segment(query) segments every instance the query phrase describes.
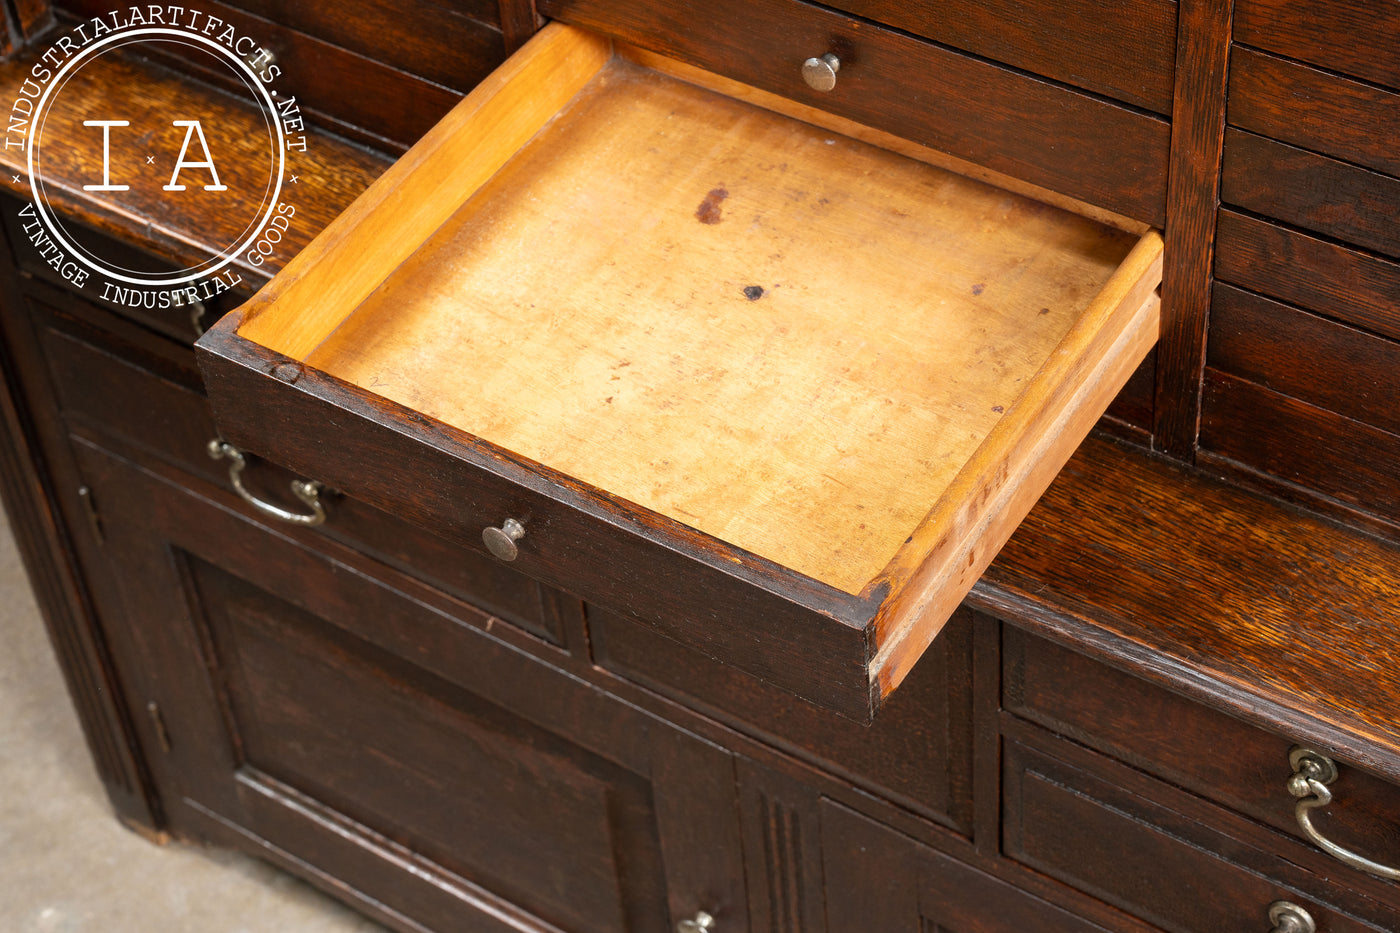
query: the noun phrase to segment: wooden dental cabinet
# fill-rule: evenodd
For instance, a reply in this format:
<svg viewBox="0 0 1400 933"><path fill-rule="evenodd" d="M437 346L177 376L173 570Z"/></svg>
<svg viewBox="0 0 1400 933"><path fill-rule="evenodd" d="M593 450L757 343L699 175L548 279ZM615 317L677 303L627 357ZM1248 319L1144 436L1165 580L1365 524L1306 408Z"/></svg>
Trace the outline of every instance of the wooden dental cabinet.
<svg viewBox="0 0 1400 933"><path fill-rule="evenodd" d="M239 847L282 866L397 930L663 933L938 931L1386 931L1400 928L1400 3L1329 0L1041 2L565 0L321 5L241 1L210 9L269 43L314 125L293 259L266 290L272 270L238 264L244 287L175 313L94 301L44 262L25 237L22 186L0 199L9 249L0 265L0 489L97 764L119 818L144 833ZM112 254L181 264L202 245L200 218L122 211L70 182L59 209ZM104 94L152 109L174 92L225 101L217 80L181 58L131 57L112 67ZM10 4L3 85L13 97L34 54L98 3Z"/></svg>

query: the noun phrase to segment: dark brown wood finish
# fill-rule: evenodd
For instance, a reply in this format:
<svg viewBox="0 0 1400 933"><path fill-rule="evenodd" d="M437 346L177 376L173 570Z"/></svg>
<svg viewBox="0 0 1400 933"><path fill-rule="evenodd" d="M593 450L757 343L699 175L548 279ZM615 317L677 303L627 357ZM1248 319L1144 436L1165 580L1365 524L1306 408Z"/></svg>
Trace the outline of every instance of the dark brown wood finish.
<svg viewBox="0 0 1400 933"><path fill-rule="evenodd" d="M1393 779L1400 778L1400 687L1390 682L1394 667L1382 661L1400 654L1396 569L1400 547L1107 442L1093 439L1086 442L995 561L972 596L975 602L1044 631L1249 720L1298 736L1312 736L1320 743Z"/></svg>
<svg viewBox="0 0 1400 933"><path fill-rule="evenodd" d="M94 242L94 250L110 250L113 240L128 246L110 257L114 260L142 254L165 267L201 261L224 244L230 231L196 202L177 203L161 195L161 182L134 183L119 204L82 189L103 175L99 147L77 145L66 150L56 144L59 162L49 167L49 201L75 228L86 228L105 238ZM100 87L100 95L84 102L82 107L122 113L135 124L169 126L171 112L200 112L220 122L229 140L247 148L263 134L261 119L232 98L188 79L180 79L149 63L112 56L102 56L106 80ZM297 208L297 220L287 231L285 252L276 253L271 263L255 267L241 255L231 266L251 290L262 284L293 252L300 249L384 170L387 160L312 128L306 153L298 157L297 170L303 179L284 199ZM8 171L6 190L19 197L29 198L27 165L22 148L0 150L0 165ZM32 64L27 57L0 65L0 93L8 100L16 97ZM77 124L85 118L67 95L59 97L67 121ZM34 263L34 250L27 242L11 239L11 251ZM178 309L168 312L183 333L190 312ZM230 216L242 216L230 201ZM18 186L8 181L13 174L21 177ZM173 153L181 142L175 136Z"/></svg>
<svg viewBox="0 0 1400 933"><path fill-rule="evenodd" d="M1165 250L1174 259L1163 266L1161 338L1156 353L1156 396L1154 406L1154 444L1179 459L1190 460L1194 450L1199 419L1201 370L1204 356L1218 191L1218 176L1223 147L1225 83L1231 22L1232 0L1182 0L1179 17Z"/></svg>
<svg viewBox="0 0 1400 933"><path fill-rule="evenodd" d="M703 702L707 713L867 790L965 835L971 835L972 803L972 644L972 619L967 612L954 619L869 726L857 724L805 703L737 670L712 664L703 654L655 632L651 627L589 607L589 628L594 659L600 666L688 703Z"/></svg>
<svg viewBox="0 0 1400 933"><path fill-rule="evenodd" d="M1005 710L1060 735L1065 736L1297 838L1299 844L1278 846L1289 860L1336 878L1380 900L1394 900L1393 886L1362 873L1341 867L1303 837L1294 814L1295 800L1286 787L1292 772L1288 755L1299 739L1271 734L1010 626L1005 629ZM1314 814L1314 824L1326 836L1351 850L1388 863L1400 860L1400 788L1341 762L1334 803Z"/></svg>
<svg viewBox="0 0 1400 933"><path fill-rule="evenodd" d="M707 4L703 17L686 18L691 8L681 0L654 3L631 0L547 0L539 5L545 15L598 30L761 88L845 116L1010 175L1160 227L1165 215L1169 126L1160 118L795 0L777 0L759 5L733 0ZM804 59L834 51L844 61L836 89L826 95L807 88L799 73Z"/></svg>
<svg viewBox="0 0 1400 933"><path fill-rule="evenodd" d="M508 54L494 3L475 3L475 9L436 4L391 5L364 0L338 4L336 16L327 16L323 7L307 0L287 3L268 0L236 0L230 3L206 2L198 8L203 15L212 16L257 40L275 56L278 87L295 96L301 109L322 126L384 151L401 152L432 126L466 92L494 69ZM155 50L162 59L229 90L240 89L227 70L210 67L211 60L203 53L172 48ZM114 8L102 0L63 0L58 5L68 21L104 16Z"/></svg>
<svg viewBox="0 0 1400 933"><path fill-rule="evenodd" d="M1400 134L1400 94L1261 52L1239 47L1232 53L1229 95L1229 121L1232 125L1394 175L1400 174L1400 155L1392 143Z"/></svg>
<svg viewBox="0 0 1400 933"><path fill-rule="evenodd" d="M1211 368L1258 384L1274 392L1296 398L1394 434L1400 434L1400 408L1396 404L1396 372L1400 365L1400 344L1361 330L1222 283L1215 287L1207 362Z"/></svg>
<svg viewBox="0 0 1400 933"><path fill-rule="evenodd" d="M1268 907L1279 899L1305 907L1329 932L1360 933L1389 929L1394 922L1394 912L1374 902L1344 898L1346 905L1322 902L1315 893L1326 886L1325 878L1298 869L1270 849L1270 838L1249 832L1170 787L1048 737L1019 729L1007 740L1005 763L1005 842L1008 855L1162 928L1180 933L1215 933L1219 930L1268 926ZM1365 914L1369 923L1346 915L1353 912Z"/></svg>
<svg viewBox="0 0 1400 933"><path fill-rule="evenodd" d="M1400 292L1400 263L1379 257L1230 210L1220 211L1216 275L1223 280L1375 332L1393 339L1400 339L1400 306L1395 301Z"/></svg>
<svg viewBox="0 0 1400 933"><path fill-rule="evenodd" d="M1400 435L1379 429L1301 400L1283 395L1222 372L1207 370L1205 415L1201 439L1202 450L1292 483L1305 495L1308 490L1333 498L1361 511L1375 514L1394 524L1400 523L1400 475L1395 471L1393 458L1400 454Z"/></svg>
<svg viewBox="0 0 1400 933"><path fill-rule="evenodd" d="M163 708L170 749L159 762L162 780L179 793L168 814L176 830L203 833L210 818L240 825L285 851L339 874L393 910L447 929L466 911L513 912L572 929L600 931L673 926L672 902L741 903L734 784L728 755L529 659L486 633L484 617L466 627L409 578L348 574L335 557L274 536L250 520L80 442L84 470L110 508L122 565L132 569L115 580L125 612L145 619L138 641L152 662L141 685ZM304 822L309 809L346 830L337 836ZM696 800L709 819L697 825L684 816ZM356 858L378 860L377 877L355 868ZM394 850L415 869L393 865L384 850ZM662 835L684 833L663 846Z"/></svg>
<svg viewBox="0 0 1400 933"><path fill-rule="evenodd" d="M34 302L38 346L48 366L61 410L71 429L111 447L158 458L214 485L228 487L228 462L211 460L206 444L220 435L187 352L174 362L120 341L82 317L80 307L67 314ZM405 572L556 645L565 645L570 620L582 618L579 604L485 556L462 551L387 514L343 497L333 497L331 508L335 520L323 533ZM266 501L281 502L290 510L300 507L287 490L295 475L270 463L256 462L243 478L251 490Z"/></svg>
<svg viewBox="0 0 1400 933"><path fill-rule="evenodd" d="M1305 4L1281 0L1236 0L1236 37L1241 42L1378 83L1400 88L1400 9L1392 3L1378 3L1367 0L1310 0Z"/></svg>
<svg viewBox="0 0 1400 933"><path fill-rule="evenodd" d="M499 0L499 14L504 45L508 54L515 51L527 41L542 25L543 21L536 8L535 0Z"/></svg>
<svg viewBox="0 0 1400 933"><path fill-rule="evenodd" d="M876 929L885 933L921 933L954 929L960 933L991 933L995 931L1034 930L1040 933L1089 933L1103 928L1026 894L1006 882L989 877L839 805L824 801L820 812L829 906L827 920L829 933L865 933Z"/></svg>
<svg viewBox="0 0 1400 933"><path fill-rule="evenodd" d="M1395 257L1400 257L1400 232L1394 219L1400 215L1400 179L1396 178L1231 127L1226 133L1221 199L1226 203Z"/></svg>
<svg viewBox="0 0 1400 933"><path fill-rule="evenodd" d="M1172 0L1136 0L1111 6L1081 0L1053 3L1040 0L1002 0L932 4L895 0L845 0L841 7L857 15L1016 67L1164 114L1171 114L1178 5Z"/></svg>
<svg viewBox="0 0 1400 933"><path fill-rule="evenodd" d="M8 5L12 7L21 34L25 42L34 41L55 23L51 0L12 0Z"/></svg>
<svg viewBox="0 0 1400 933"><path fill-rule="evenodd" d="M0 498L43 617L98 774L118 816L132 826L155 832L162 823L128 712L120 697L119 674L91 603L55 498L59 495L73 496L82 488L69 477L66 489L53 488L64 480L45 459L31 419L52 412L14 382L18 368L11 354L15 348L8 322L0 321L0 364L7 378L0 382ZM7 288L15 288L9 272L4 272Z"/></svg>

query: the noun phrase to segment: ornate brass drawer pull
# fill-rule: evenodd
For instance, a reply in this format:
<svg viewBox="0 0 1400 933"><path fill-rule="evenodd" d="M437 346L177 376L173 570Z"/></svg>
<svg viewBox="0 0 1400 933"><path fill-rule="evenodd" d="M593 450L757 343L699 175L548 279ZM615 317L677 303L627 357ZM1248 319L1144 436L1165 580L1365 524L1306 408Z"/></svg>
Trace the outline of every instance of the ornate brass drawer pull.
<svg viewBox="0 0 1400 933"><path fill-rule="evenodd" d="M1287 901L1276 901L1269 906L1268 915L1273 927L1270 933L1316 933L1316 924L1308 911L1300 906Z"/></svg>
<svg viewBox="0 0 1400 933"><path fill-rule="evenodd" d="M219 438L210 441L206 449L213 460L229 459L229 476L231 484L239 496L251 505L262 515L289 523L306 526L318 526L326 520L325 508L319 497L325 486L320 481L300 479L291 481L291 492L311 509L310 513L293 512L263 501L251 494L243 484L242 474L247 465L246 457L239 449Z"/></svg>
<svg viewBox="0 0 1400 933"><path fill-rule="evenodd" d="M1370 860L1338 845L1323 837L1312 824L1310 811L1330 804L1334 798L1327 786L1338 778L1338 767L1330 758L1307 748L1295 747L1290 751L1289 759L1293 772L1287 784L1289 792L1296 798L1295 815L1299 825L1307 837L1324 851L1346 864L1389 880L1400 880L1400 870Z"/></svg>

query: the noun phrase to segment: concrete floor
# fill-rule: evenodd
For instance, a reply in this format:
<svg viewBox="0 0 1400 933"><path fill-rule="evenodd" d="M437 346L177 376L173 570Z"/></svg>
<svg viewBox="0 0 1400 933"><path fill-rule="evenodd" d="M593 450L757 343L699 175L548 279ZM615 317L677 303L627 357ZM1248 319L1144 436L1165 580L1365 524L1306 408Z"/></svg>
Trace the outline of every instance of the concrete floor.
<svg viewBox="0 0 1400 933"><path fill-rule="evenodd" d="M262 863L234 853L175 844L157 847L122 827L114 817L93 768L4 516L0 511L0 930L4 933L370 933L383 933L383 928L355 914L306 885Z"/></svg>

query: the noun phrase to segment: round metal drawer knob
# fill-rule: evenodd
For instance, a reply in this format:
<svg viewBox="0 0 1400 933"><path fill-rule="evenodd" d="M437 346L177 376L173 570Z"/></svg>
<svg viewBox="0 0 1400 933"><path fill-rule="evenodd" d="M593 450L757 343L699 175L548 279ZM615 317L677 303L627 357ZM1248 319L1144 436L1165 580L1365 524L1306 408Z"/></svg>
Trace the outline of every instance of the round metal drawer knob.
<svg viewBox="0 0 1400 933"><path fill-rule="evenodd" d="M809 87L820 92L828 92L834 89L838 72L840 68L840 59L834 54L828 53L820 57L809 58L802 64L802 77Z"/></svg>
<svg viewBox="0 0 1400 933"><path fill-rule="evenodd" d="M518 555L517 543L525 534L524 525L516 519L507 518L500 527L487 527L482 534L483 542L492 555L503 561L513 561Z"/></svg>
<svg viewBox="0 0 1400 933"><path fill-rule="evenodd" d="M1269 920L1275 925L1270 933L1316 933L1317 925L1307 910L1295 904L1285 901L1277 901L1270 905L1268 911Z"/></svg>
<svg viewBox="0 0 1400 933"><path fill-rule="evenodd" d="M677 926L678 933L715 933L716 926L714 917L705 911L700 911L692 918L681 920Z"/></svg>

